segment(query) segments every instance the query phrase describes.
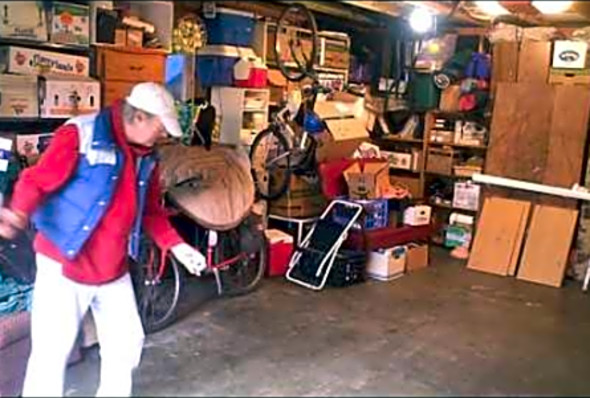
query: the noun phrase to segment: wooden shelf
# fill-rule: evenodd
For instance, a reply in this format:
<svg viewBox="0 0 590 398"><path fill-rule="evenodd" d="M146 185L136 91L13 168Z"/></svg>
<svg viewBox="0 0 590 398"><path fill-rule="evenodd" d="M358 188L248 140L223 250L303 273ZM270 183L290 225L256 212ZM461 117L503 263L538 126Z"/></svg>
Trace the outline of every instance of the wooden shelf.
<svg viewBox="0 0 590 398"><path fill-rule="evenodd" d="M403 173L407 174L420 175L421 173L421 171L417 171L405 169L395 168L390 166L389 169L390 171L398 173Z"/></svg>
<svg viewBox="0 0 590 398"><path fill-rule="evenodd" d="M471 179L471 176L462 176L451 174L445 174L427 171L425 171L425 174L440 177L454 179Z"/></svg>
<svg viewBox="0 0 590 398"><path fill-rule="evenodd" d="M381 137L377 139L383 142L393 142L400 143L419 144L423 144L424 140L422 139L408 139L389 136L384 136L386 137Z"/></svg>
<svg viewBox="0 0 590 398"><path fill-rule="evenodd" d="M454 207L450 204L442 203L431 202L428 202L429 205L436 208L440 208L450 210L462 211L465 212L476 213L480 210L471 210L460 208Z"/></svg>
<svg viewBox="0 0 590 398"><path fill-rule="evenodd" d="M7 45L20 46L50 51L61 50L65 50L72 53L84 54L85 55L90 52L90 47L86 46L69 44L62 44L52 43L45 41L39 41L27 39L23 39L9 38L2 37L0 40L0 45Z"/></svg>
<svg viewBox="0 0 590 398"><path fill-rule="evenodd" d="M462 144L452 143L430 142L429 142L428 145L437 146L447 146L457 148L461 148L479 150L487 150L487 146L485 145L477 145L479 146L473 145Z"/></svg>

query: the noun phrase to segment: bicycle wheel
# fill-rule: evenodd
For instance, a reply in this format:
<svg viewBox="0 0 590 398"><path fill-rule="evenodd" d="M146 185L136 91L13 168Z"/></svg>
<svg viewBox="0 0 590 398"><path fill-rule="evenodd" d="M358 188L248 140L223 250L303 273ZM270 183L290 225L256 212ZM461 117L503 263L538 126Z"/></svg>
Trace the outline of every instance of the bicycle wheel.
<svg viewBox="0 0 590 398"><path fill-rule="evenodd" d="M285 193L289 184L291 172L291 155L287 139L281 134L269 128L259 133L253 141L250 153L251 168L256 191L257 191L261 198L268 200L275 200Z"/></svg>
<svg viewBox="0 0 590 398"><path fill-rule="evenodd" d="M138 310L145 333L149 334L164 329L175 321L177 314L176 310L183 281L183 276L177 262L171 254L167 254L163 275L158 279L161 261L161 251L152 243L147 243L139 263L132 262L131 274L135 291Z"/></svg>
<svg viewBox="0 0 590 398"><path fill-rule="evenodd" d="M245 258L241 260L237 263L220 270L220 274L224 295L231 297L242 295L251 292L257 288L264 275L266 264L266 246L264 242L261 242L260 247L255 251L246 254ZM229 237L232 245L240 241L235 236Z"/></svg>
<svg viewBox="0 0 590 398"><path fill-rule="evenodd" d="M317 25L315 19L309 10L303 4L293 4L283 11L278 21L274 49L274 55L281 73L289 80L295 82L301 81L306 77L311 77L313 70L313 66L317 56Z"/></svg>

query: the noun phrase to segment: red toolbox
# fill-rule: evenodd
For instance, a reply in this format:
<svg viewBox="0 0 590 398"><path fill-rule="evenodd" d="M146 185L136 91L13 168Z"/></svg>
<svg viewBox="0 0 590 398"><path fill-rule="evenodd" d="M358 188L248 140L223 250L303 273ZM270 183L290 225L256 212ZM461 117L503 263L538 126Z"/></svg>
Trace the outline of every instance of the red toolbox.
<svg viewBox="0 0 590 398"><path fill-rule="evenodd" d="M293 238L292 236L282 231L275 229L270 229L265 232L268 243L268 253L266 275L267 277L284 276L287 272L290 259L294 249Z"/></svg>

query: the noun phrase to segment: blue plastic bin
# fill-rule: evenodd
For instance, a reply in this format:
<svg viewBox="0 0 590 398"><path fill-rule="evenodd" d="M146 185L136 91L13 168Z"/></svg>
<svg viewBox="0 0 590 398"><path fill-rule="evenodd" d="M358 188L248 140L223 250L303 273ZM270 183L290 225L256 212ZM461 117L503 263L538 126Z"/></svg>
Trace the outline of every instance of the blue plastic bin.
<svg viewBox="0 0 590 398"><path fill-rule="evenodd" d="M221 86L233 86L234 79L233 76L233 69L236 62L242 57L255 57L254 51L250 48L221 45L206 46L199 50L197 54L197 78L202 87Z"/></svg>
<svg viewBox="0 0 590 398"><path fill-rule="evenodd" d="M362 228L360 222L364 220L364 226L365 230L370 230L388 227L389 214L388 213L388 199L362 200L354 200L342 198L342 199L359 204L365 209L359 220L351 226L352 228L358 230ZM350 220L352 214L346 214L347 210L340 206L338 206L335 211L333 218L334 222L344 225ZM353 212L353 210L351 209L347 211Z"/></svg>
<svg viewBox="0 0 590 398"><path fill-rule="evenodd" d="M215 45L230 45L246 47L250 46L253 39L255 19L254 14L247 12L223 8L217 8L215 18L210 19L204 18L207 31L207 43Z"/></svg>

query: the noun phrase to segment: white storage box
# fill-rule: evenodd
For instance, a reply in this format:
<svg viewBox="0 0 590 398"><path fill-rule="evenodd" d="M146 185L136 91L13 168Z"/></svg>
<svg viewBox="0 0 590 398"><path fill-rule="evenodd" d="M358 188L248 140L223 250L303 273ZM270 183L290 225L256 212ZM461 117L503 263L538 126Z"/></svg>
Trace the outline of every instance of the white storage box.
<svg viewBox="0 0 590 398"><path fill-rule="evenodd" d="M430 223L431 213L431 207L427 205L418 205L407 208L404 212L404 225L416 226L427 225Z"/></svg>
<svg viewBox="0 0 590 398"><path fill-rule="evenodd" d="M49 32L50 41L54 43L69 44L84 46L89 46L90 24L89 19L89 7L85 5L76 4L61 2L53 2L51 16L51 22Z"/></svg>
<svg viewBox="0 0 590 398"><path fill-rule="evenodd" d="M39 117L38 93L37 76L22 76L16 75L0 74L0 117L24 118L29 117Z"/></svg>
<svg viewBox="0 0 590 398"><path fill-rule="evenodd" d="M368 259L366 271L367 275L372 278L383 281L388 281L402 276L405 270L407 248L404 246L398 246L393 248L371 252Z"/></svg>
<svg viewBox="0 0 590 398"><path fill-rule="evenodd" d="M46 41L48 37L48 31L46 23L46 15L42 1L0 1L0 14L2 18L0 18L0 37Z"/></svg>
<svg viewBox="0 0 590 398"><path fill-rule="evenodd" d="M479 185L468 182L456 182L454 185L454 190L452 206L458 209L472 210L476 211L479 207L480 189L481 189Z"/></svg>
<svg viewBox="0 0 590 398"><path fill-rule="evenodd" d="M552 67L557 68L582 69L585 67L586 55L588 48L588 42L560 40L554 42L553 54Z"/></svg>
<svg viewBox="0 0 590 398"><path fill-rule="evenodd" d="M100 82L91 78L79 77L53 76L45 76L40 78L39 82L40 112L42 117L49 118L66 118L79 115L98 112L100 108Z"/></svg>
<svg viewBox="0 0 590 398"><path fill-rule="evenodd" d="M11 73L31 75L48 74L56 74L78 76L89 76L89 59L88 57L65 54L57 52L47 51L15 46L2 46L0 49L0 73Z"/></svg>

